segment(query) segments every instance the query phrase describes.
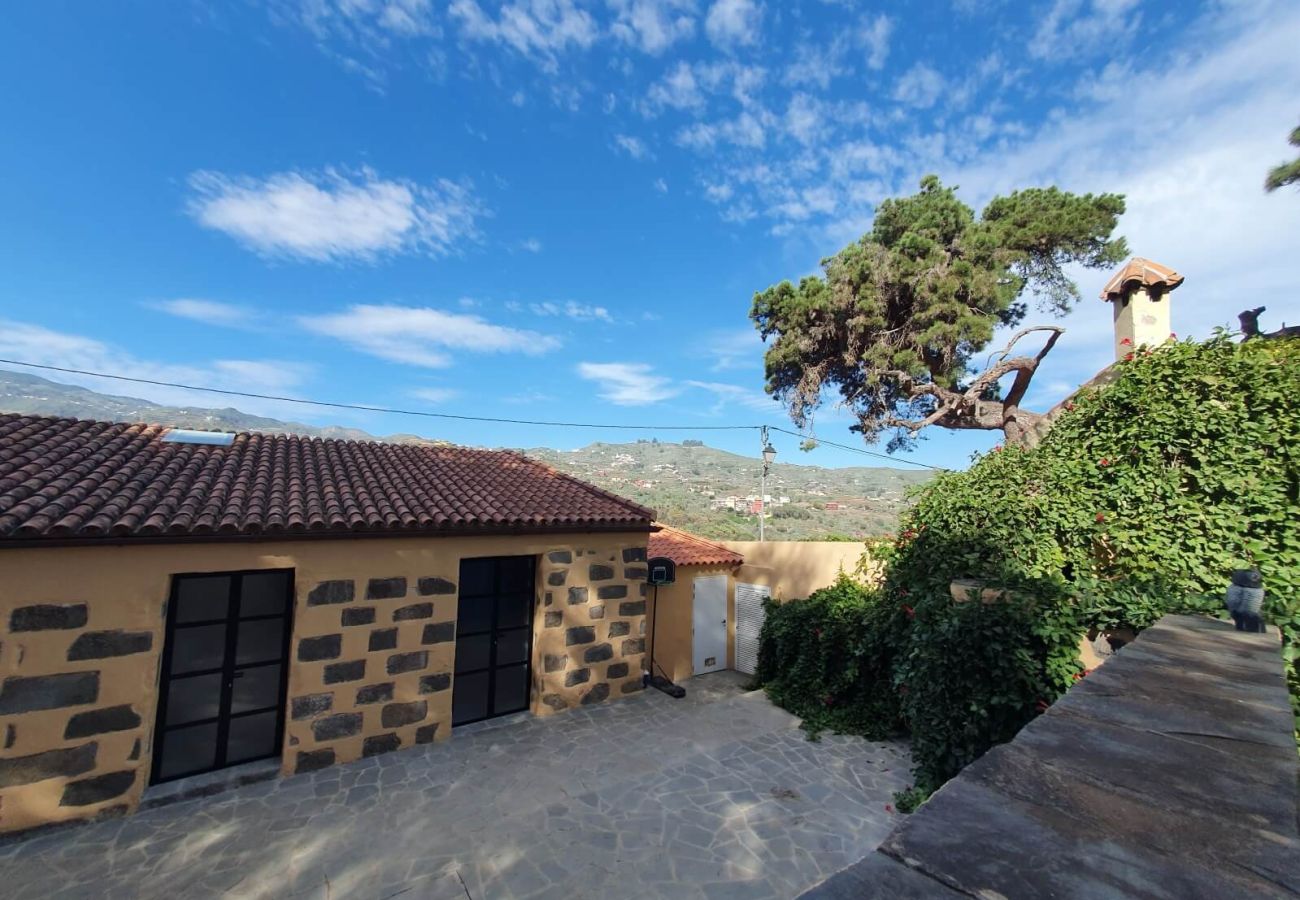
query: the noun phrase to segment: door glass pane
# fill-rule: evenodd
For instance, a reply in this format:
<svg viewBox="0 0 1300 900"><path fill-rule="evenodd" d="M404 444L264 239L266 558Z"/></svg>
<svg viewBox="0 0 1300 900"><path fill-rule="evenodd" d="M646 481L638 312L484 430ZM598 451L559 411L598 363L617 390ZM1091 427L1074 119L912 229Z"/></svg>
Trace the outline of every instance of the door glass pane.
<svg viewBox="0 0 1300 900"><path fill-rule="evenodd" d="M498 669L496 674L495 698L493 715L500 715L521 710L528 706L527 666L522 665Z"/></svg>
<svg viewBox="0 0 1300 900"><path fill-rule="evenodd" d="M231 763L273 755L277 751L276 742L277 710L272 710L267 712L238 717L230 720L227 742L227 763Z"/></svg>
<svg viewBox="0 0 1300 900"><path fill-rule="evenodd" d="M211 769L215 763L217 739L217 723L211 723L166 732L163 736L159 777L164 779L188 773Z"/></svg>
<svg viewBox="0 0 1300 900"><path fill-rule="evenodd" d="M497 628L505 628L525 626L529 623L531 610L534 603L534 595L530 592L525 594L521 593L500 596L497 600L498 617L497 622Z"/></svg>
<svg viewBox="0 0 1300 900"><path fill-rule="evenodd" d="M457 675L454 681L453 694L453 724L485 718L488 714L488 689L489 679L487 671L471 675Z"/></svg>
<svg viewBox="0 0 1300 900"><path fill-rule="evenodd" d="M533 592L534 588L533 561L532 557L511 557L500 560L500 585L499 590L503 593Z"/></svg>
<svg viewBox="0 0 1300 900"><path fill-rule="evenodd" d="M242 580L239 614L241 618L251 616L280 614L284 612L286 600L288 594L290 572L269 572L243 575Z"/></svg>
<svg viewBox="0 0 1300 900"><path fill-rule="evenodd" d="M278 707L281 670L281 666L277 664L243 669L236 671L232 689L231 713L239 713L253 710Z"/></svg>
<svg viewBox="0 0 1300 900"><path fill-rule="evenodd" d="M463 634L488 631L491 627L492 605L492 599L487 597L469 598L463 598L458 603L458 617L457 628L458 634Z"/></svg>
<svg viewBox="0 0 1300 900"><path fill-rule="evenodd" d="M277 661L282 658L283 619L279 619L265 620L243 621L239 623L236 654L236 665L260 662Z"/></svg>
<svg viewBox="0 0 1300 900"><path fill-rule="evenodd" d="M466 559L461 562L459 592L460 596L483 596L492 594L495 589L495 559Z"/></svg>
<svg viewBox="0 0 1300 900"><path fill-rule="evenodd" d="M180 578L176 580L177 607L174 621L178 624L201 621L221 619L228 616L231 581L230 576L219 575Z"/></svg>
<svg viewBox="0 0 1300 900"><path fill-rule="evenodd" d="M491 634L458 638L456 645L456 673L486 668L490 665L490 655L492 639Z"/></svg>
<svg viewBox="0 0 1300 900"><path fill-rule="evenodd" d="M176 674L220 668L224 662L226 638L226 624L195 626L175 629L173 640L173 653L171 663L171 674Z"/></svg>
<svg viewBox="0 0 1300 900"><path fill-rule="evenodd" d="M498 632L497 653L496 663L500 665L528 662L531 633L528 628L521 628Z"/></svg>
<svg viewBox="0 0 1300 900"><path fill-rule="evenodd" d="M173 680L170 684L165 725L172 726L217 717L220 709L222 673L186 677Z"/></svg>

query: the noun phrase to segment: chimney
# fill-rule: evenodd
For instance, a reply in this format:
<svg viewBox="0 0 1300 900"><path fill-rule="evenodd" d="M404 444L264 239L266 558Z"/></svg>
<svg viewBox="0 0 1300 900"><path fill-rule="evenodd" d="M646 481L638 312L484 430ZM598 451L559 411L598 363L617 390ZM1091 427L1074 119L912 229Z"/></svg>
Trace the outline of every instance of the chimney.
<svg viewBox="0 0 1300 900"><path fill-rule="evenodd" d="M1100 298L1113 304L1115 359L1120 360L1141 345L1158 346L1170 338L1172 327L1169 294L1183 282L1184 277L1168 267L1142 257L1133 257L1110 279L1100 294Z"/></svg>

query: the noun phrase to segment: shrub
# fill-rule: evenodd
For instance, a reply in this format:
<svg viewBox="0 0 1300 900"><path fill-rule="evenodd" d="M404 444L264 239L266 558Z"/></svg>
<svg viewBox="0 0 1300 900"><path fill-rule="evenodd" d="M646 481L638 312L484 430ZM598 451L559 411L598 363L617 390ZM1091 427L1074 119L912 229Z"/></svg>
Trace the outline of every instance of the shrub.
<svg viewBox="0 0 1300 900"><path fill-rule="evenodd" d="M1268 595L1264 614L1282 630L1294 704L1300 692L1294 663L1300 653L1300 426L1300 341L1252 341L1238 345L1222 335L1203 343L1171 343L1118 363L1113 384L1077 395L1037 449L995 448L963 472L944 473L919 492L886 556L885 584L850 622L880 635L840 635L843 645L881 653L874 663L853 658L852 671L870 672L872 692L856 696L836 670L804 661L796 676L782 671L779 657L760 663L781 688L773 697L814 697L830 677L838 678L835 696L875 698L885 665L900 703L877 724L866 724L871 712L840 710L834 724L864 734L894 728L900 716L911 734L919 792L933 789L996 743L1005 741L1083 673L1076 657L1078 637L1089 631L1144 628L1170 611L1218 612L1232 568L1254 565L1261 569ZM1007 600L954 603L948 585L957 578L976 578L1009 590ZM801 628L821 628L815 603L802 612Z"/></svg>

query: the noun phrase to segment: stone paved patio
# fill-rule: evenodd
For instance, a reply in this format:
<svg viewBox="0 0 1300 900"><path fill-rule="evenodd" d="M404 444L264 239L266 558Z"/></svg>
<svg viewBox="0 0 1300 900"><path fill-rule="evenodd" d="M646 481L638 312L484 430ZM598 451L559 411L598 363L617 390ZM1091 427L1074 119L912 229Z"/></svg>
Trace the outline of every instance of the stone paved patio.
<svg viewBox="0 0 1300 900"><path fill-rule="evenodd" d="M872 850L895 824L885 806L909 778L906 746L829 735L809 743L793 718L757 693L743 693L743 676L720 672L691 681L684 701L651 690L625 700L552 717L461 730L449 741L147 810L124 819L53 831L0 845L1 894L10 899L75 897L144 898L441 898L787 898L800 892Z"/></svg>

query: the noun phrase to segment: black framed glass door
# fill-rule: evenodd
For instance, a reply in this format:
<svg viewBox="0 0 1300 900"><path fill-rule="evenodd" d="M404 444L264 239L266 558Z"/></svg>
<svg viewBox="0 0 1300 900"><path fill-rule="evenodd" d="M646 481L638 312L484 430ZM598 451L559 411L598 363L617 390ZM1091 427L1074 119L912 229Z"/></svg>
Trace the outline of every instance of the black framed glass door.
<svg viewBox="0 0 1300 900"><path fill-rule="evenodd" d="M453 694L453 726L526 710L529 703L534 608L536 601L534 556L465 559L461 561Z"/></svg>
<svg viewBox="0 0 1300 900"><path fill-rule="evenodd" d="M281 754L293 594L293 569L173 575L161 672L151 783L158 783Z"/></svg>

